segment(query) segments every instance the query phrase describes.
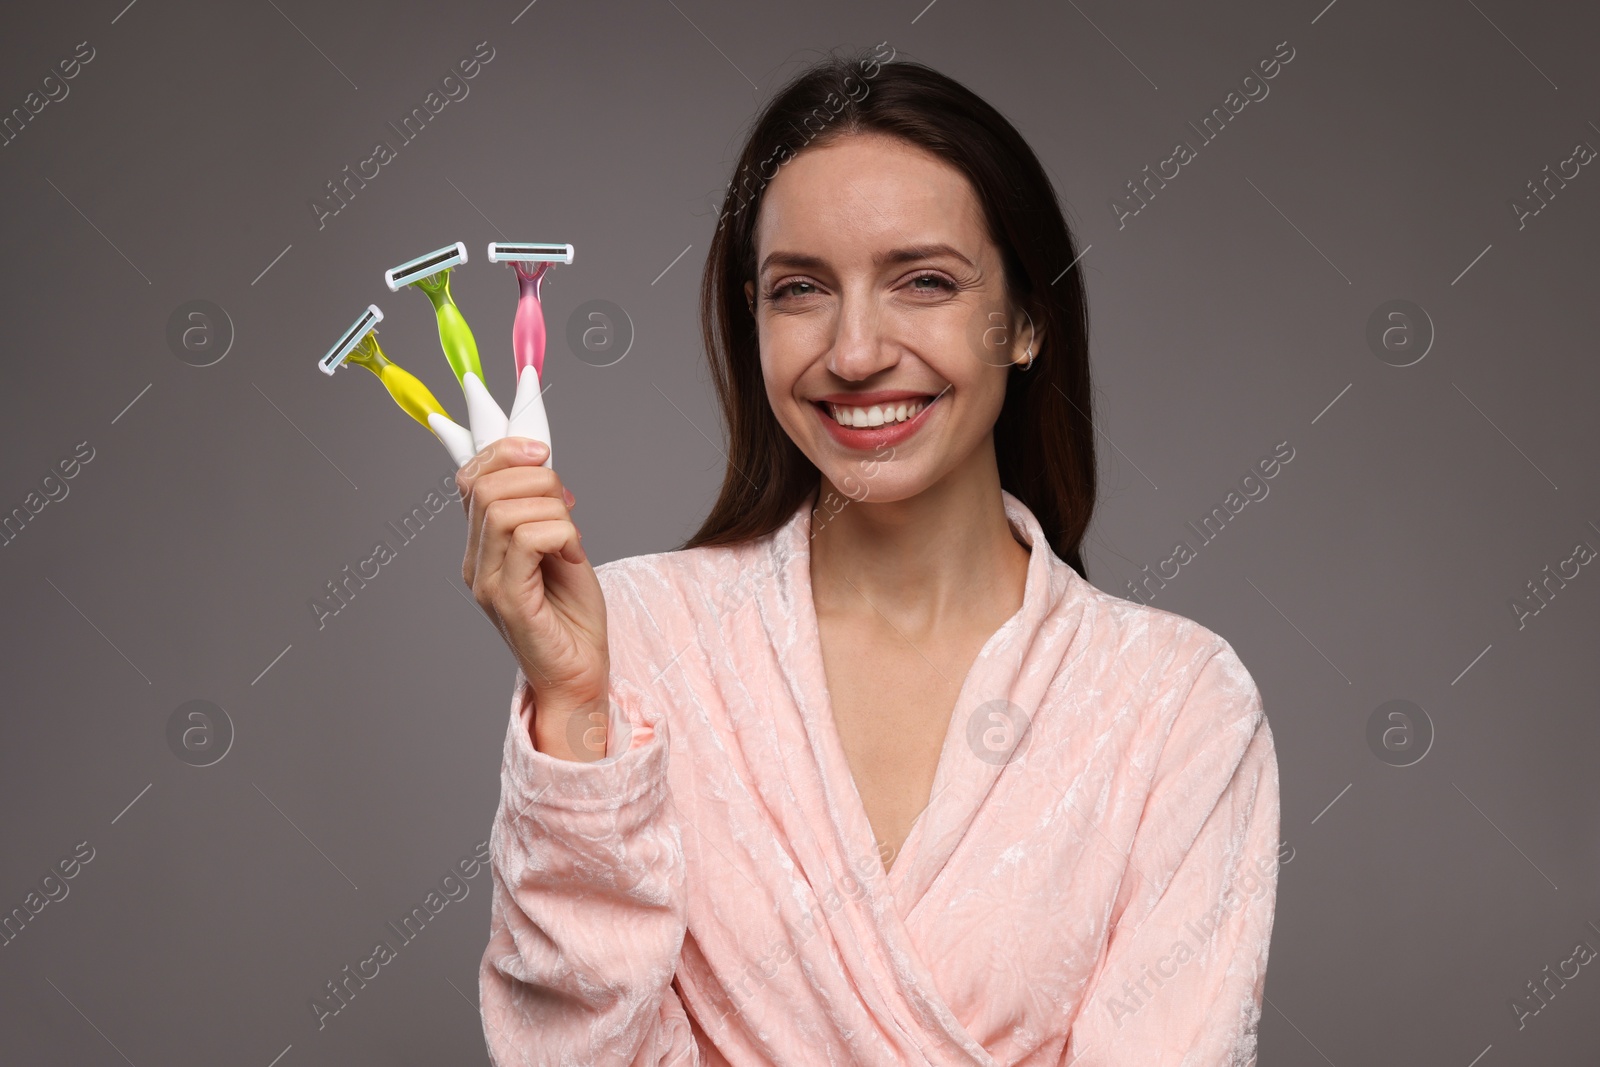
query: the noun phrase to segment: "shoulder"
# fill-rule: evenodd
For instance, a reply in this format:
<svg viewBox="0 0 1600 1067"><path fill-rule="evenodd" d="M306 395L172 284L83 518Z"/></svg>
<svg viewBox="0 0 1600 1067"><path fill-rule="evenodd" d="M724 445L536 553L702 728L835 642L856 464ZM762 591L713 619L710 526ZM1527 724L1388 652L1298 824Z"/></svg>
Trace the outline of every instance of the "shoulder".
<svg viewBox="0 0 1600 1067"><path fill-rule="evenodd" d="M770 556L750 541L739 545L675 549L620 558L594 568L606 603L606 633L613 677L630 679L647 690L662 679L675 685L687 678L682 671L667 672L674 663L687 670L715 649L724 648L731 614L739 604L758 599L760 577L771 570Z"/></svg>
<svg viewBox="0 0 1600 1067"><path fill-rule="evenodd" d="M678 549L635 555L606 562L595 567L596 576L611 608L632 604L647 607L685 606L714 592L723 583L743 570L750 554L749 545Z"/></svg>
<svg viewBox="0 0 1600 1067"><path fill-rule="evenodd" d="M700 623L725 617L731 603L751 594L751 585L767 567L760 566L766 557L754 541L738 545L676 549L621 558L596 566L595 573L606 600L609 630L614 644L619 637L628 640L648 640L650 635L686 627L691 634Z"/></svg>
<svg viewBox="0 0 1600 1067"><path fill-rule="evenodd" d="M1142 671L1170 669L1180 674L1196 672L1212 660L1219 660L1215 667L1233 672L1245 670L1231 644L1221 635L1197 621L1177 613L1116 596L1079 577L1073 571L1075 590L1084 607L1082 620L1091 640L1109 647L1130 668Z"/></svg>
<svg viewBox="0 0 1600 1067"><path fill-rule="evenodd" d="M1220 634L1189 617L1110 594L1073 573L1075 592L1084 604L1078 633L1088 664L1114 688L1125 693L1136 707L1149 713L1148 731L1162 739L1191 732L1203 736L1230 731L1246 742L1265 721L1260 690L1231 643Z"/></svg>

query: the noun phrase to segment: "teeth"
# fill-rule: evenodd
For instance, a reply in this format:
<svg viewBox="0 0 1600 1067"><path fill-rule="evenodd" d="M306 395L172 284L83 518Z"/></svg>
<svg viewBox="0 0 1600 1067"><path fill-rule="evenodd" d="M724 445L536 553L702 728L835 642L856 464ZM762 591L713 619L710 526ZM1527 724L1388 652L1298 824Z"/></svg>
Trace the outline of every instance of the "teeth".
<svg viewBox="0 0 1600 1067"><path fill-rule="evenodd" d="M842 425L857 427L875 427L904 421L916 416L929 402L926 398L865 407L845 407L831 403L824 404L830 415Z"/></svg>

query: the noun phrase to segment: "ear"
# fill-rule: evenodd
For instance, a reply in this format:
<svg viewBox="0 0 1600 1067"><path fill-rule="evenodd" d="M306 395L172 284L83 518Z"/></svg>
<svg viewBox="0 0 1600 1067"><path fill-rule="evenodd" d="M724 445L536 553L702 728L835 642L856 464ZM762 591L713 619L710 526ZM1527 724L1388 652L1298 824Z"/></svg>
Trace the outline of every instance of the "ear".
<svg viewBox="0 0 1600 1067"><path fill-rule="evenodd" d="M1043 328L1033 320L1025 309L1019 308L1023 318L1022 325L1015 332L1015 340L1012 350L1012 364L1020 367L1029 364L1031 350L1032 359L1037 359L1042 350L1044 334Z"/></svg>
<svg viewBox="0 0 1600 1067"><path fill-rule="evenodd" d="M753 316L754 312L754 285L753 281L747 281L743 287L747 302L747 305Z"/></svg>

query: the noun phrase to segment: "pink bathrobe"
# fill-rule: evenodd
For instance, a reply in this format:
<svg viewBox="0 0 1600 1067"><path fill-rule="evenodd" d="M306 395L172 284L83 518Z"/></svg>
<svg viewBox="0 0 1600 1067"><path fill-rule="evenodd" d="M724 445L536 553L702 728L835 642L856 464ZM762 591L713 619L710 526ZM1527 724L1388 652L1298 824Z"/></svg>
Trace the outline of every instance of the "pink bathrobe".
<svg viewBox="0 0 1600 1067"><path fill-rule="evenodd" d="M1277 884L1279 797L1274 745L1257 688L1228 642L1191 620L1103 593L1054 555L1033 513L1009 492L1002 495L1009 523L1031 551L1022 606L984 645L959 691L927 805L886 874L832 717L811 590L809 522L815 491L778 531L753 543L627 557L596 568L608 604L612 709L605 760L573 763L537 752L530 743L530 694L519 672L504 749L501 802L492 829L493 922L479 977L486 1043L496 1065L920 1066L1235 1067L1253 1063Z"/></svg>

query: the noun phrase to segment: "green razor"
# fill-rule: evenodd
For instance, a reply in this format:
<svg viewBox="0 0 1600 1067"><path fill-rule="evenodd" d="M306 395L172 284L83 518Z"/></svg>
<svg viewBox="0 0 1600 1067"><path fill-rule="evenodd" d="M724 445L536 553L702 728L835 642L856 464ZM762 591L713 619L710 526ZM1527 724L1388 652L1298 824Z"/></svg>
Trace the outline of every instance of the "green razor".
<svg viewBox="0 0 1600 1067"><path fill-rule="evenodd" d="M483 375L474 336L450 292L449 275L452 268L466 262L466 247L462 242L452 244L385 271L384 282L391 291L397 291L404 286L414 285L428 297L435 310L441 347L458 380L465 390L465 377L469 371L482 382Z"/></svg>

